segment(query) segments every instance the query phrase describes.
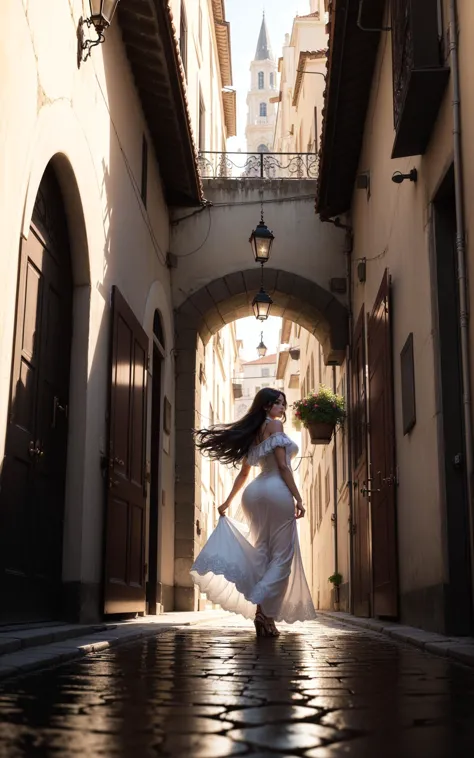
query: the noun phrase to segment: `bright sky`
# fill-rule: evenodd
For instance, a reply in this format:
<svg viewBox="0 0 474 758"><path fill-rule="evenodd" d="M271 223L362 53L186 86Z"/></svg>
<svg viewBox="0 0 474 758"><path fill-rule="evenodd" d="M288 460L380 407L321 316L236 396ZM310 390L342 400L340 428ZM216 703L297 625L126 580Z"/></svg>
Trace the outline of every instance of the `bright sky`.
<svg viewBox="0 0 474 758"><path fill-rule="evenodd" d="M247 115L246 97L250 84L250 63L254 58L264 9L274 57L278 59L281 55L286 33L290 34L295 16L310 13L310 0L253 0L226 0L226 17L230 23L232 51L233 85L237 92L237 137L228 141L227 151L246 150L245 131ZM268 349L268 355L276 352L281 324L281 318L270 316L268 320L262 324L253 317L242 319L236 322L237 337L243 340L244 346L242 353L243 360L253 360L258 358L256 348L260 341L260 335L263 330L263 340Z"/></svg>
<svg viewBox="0 0 474 758"><path fill-rule="evenodd" d="M310 12L310 4L308 0L253 0L226 0L226 16L230 24L233 76L233 85L237 92L237 137L228 141L228 151L245 150L245 131L247 111L246 100L247 93L250 86L250 62L254 59L261 24L263 11L265 10L267 25L274 56L277 60L281 56L285 34L291 32L294 19L296 15L304 15Z"/></svg>
<svg viewBox="0 0 474 758"><path fill-rule="evenodd" d="M256 350L257 346L260 342L261 332L263 332L263 340L268 349L268 355L276 353L281 325L282 319L279 317L271 316L263 323L256 320L254 316L252 316L236 321L236 331L238 339L242 339L244 344L241 356L245 361L255 360L259 357Z"/></svg>

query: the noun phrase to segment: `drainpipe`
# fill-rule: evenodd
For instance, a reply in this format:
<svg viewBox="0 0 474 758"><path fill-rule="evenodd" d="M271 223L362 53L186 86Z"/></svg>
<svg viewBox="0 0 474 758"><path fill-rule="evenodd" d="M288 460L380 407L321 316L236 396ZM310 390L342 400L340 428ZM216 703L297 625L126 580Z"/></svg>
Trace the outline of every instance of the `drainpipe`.
<svg viewBox="0 0 474 758"><path fill-rule="evenodd" d="M333 490L334 504L331 519L334 532L334 574L338 574L338 477L337 454L337 432L334 436L333 449ZM340 596L339 586L335 585L334 589L335 589L334 595L335 601L338 605L337 609L339 610ZM333 387L333 391L335 394L337 390L336 377L336 368L334 365L332 371Z"/></svg>
<svg viewBox="0 0 474 758"><path fill-rule="evenodd" d="M352 444L353 440L352 417L351 408L352 410L352 364L351 360L352 352L353 326L352 287L352 261L353 239L352 230L346 230L346 241L347 245L346 254L346 273L348 296L348 333L349 337L346 349L346 406L348 411L346 420L347 438L348 480L347 484L348 488L348 496L349 518L348 524L349 530L349 611L353 614L354 606L353 580L354 572L353 522L353 465Z"/></svg>
<svg viewBox="0 0 474 758"><path fill-rule="evenodd" d="M471 580L471 595L474 603L474 518L473 485L474 462L472 432L470 377L470 360L468 318L468 304L465 235L464 202L463 168L461 134L460 93L460 83L457 24L457 0L449 0L449 53L453 92L452 112L453 116L453 139L456 227L456 250L459 288L459 314L463 396L463 409L465 444L467 488L469 517L469 529Z"/></svg>

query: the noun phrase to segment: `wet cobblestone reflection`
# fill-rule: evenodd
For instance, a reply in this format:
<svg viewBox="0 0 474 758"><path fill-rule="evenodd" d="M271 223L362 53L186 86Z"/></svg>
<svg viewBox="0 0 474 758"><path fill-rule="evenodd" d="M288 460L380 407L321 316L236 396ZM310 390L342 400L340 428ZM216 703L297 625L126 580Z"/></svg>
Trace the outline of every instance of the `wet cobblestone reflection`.
<svg viewBox="0 0 474 758"><path fill-rule="evenodd" d="M0 758L89 756L218 758L226 756L331 758L339 756L366 758L465 758L474 752L474 670L402 645L378 635L328 621L284 628L280 638L256 640L250 624L231 618L164 634L98 654L75 663L3 683L0 689Z"/></svg>

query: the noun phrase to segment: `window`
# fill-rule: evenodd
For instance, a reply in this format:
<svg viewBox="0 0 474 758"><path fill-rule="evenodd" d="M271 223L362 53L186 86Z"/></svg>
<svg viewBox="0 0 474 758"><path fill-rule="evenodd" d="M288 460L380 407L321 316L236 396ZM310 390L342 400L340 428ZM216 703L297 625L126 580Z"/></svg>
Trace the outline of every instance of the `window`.
<svg viewBox="0 0 474 758"><path fill-rule="evenodd" d="M199 122L198 126L199 132L199 138L198 142L200 151L205 151L205 108L201 90L200 89L199 100Z"/></svg>
<svg viewBox="0 0 474 758"><path fill-rule="evenodd" d="M265 153L269 152L269 148L264 144L260 144L257 149L257 152L260 153Z"/></svg>
<svg viewBox="0 0 474 758"><path fill-rule="evenodd" d="M185 75L187 79L187 21L185 11L184 4L182 1L181 5L180 20L180 36L179 41L180 53Z"/></svg>
<svg viewBox="0 0 474 758"><path fill-rule="evenodd" d="M261 376L264 377L269 377L270 375L270 369L268 368L262 368L262 371Z"/></svg>
<svg viewBox="0 0 474 758"><path fill-rule="evenodd" d="M331 498L330 487L331 479L330 475L330 471L329 467L326 471L325 478L325 509L327 510L328 507L330 503Z"/></svg>
<svg viewBox="0 0 474 758"><path fill-rule="evenodd" d="M258 89L264 89L264 72L260 71L259 73L258 71Z"/></svg>
<svg viewBox="0 0 474 758"><path fill-rule="evenodd" d="M142 143L142 153L141 176L141 196L143 203L146 208L147 202L147 184L148 162L148 146L147 141L145 136L143 134Z"/></svg>
<svg viewBox="0 0 474 758"><path fill-rule="evenodd" d="M272 71L270 74L270 87L273 89L275 85L274 80L274 74Z"/></svg>
<svg viewBox="0 0 474 758"><path fill-rule="evenodd" d="M260 117L266 117L267 115L267 104L263 102L264 103L260 103Z"/></svg>

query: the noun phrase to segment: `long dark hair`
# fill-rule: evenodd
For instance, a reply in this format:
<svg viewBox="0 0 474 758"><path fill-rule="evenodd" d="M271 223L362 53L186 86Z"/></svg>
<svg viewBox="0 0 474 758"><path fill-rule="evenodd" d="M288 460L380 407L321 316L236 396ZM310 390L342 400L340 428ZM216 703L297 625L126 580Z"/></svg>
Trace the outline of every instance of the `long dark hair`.
<svg viewBox="0 0 474 758"><path fill-rule="evenodd" d="M255 441L270 408L283 396L285 407L287 403L285 394L279 390L267 387L261 389L256 395L248 412L238 421L228 424L220 424L195 432L196 445L201 452L211 458L227 464L236 464L246 456L250 447ZM285 413L282 420L286 420Z"/></svg>

